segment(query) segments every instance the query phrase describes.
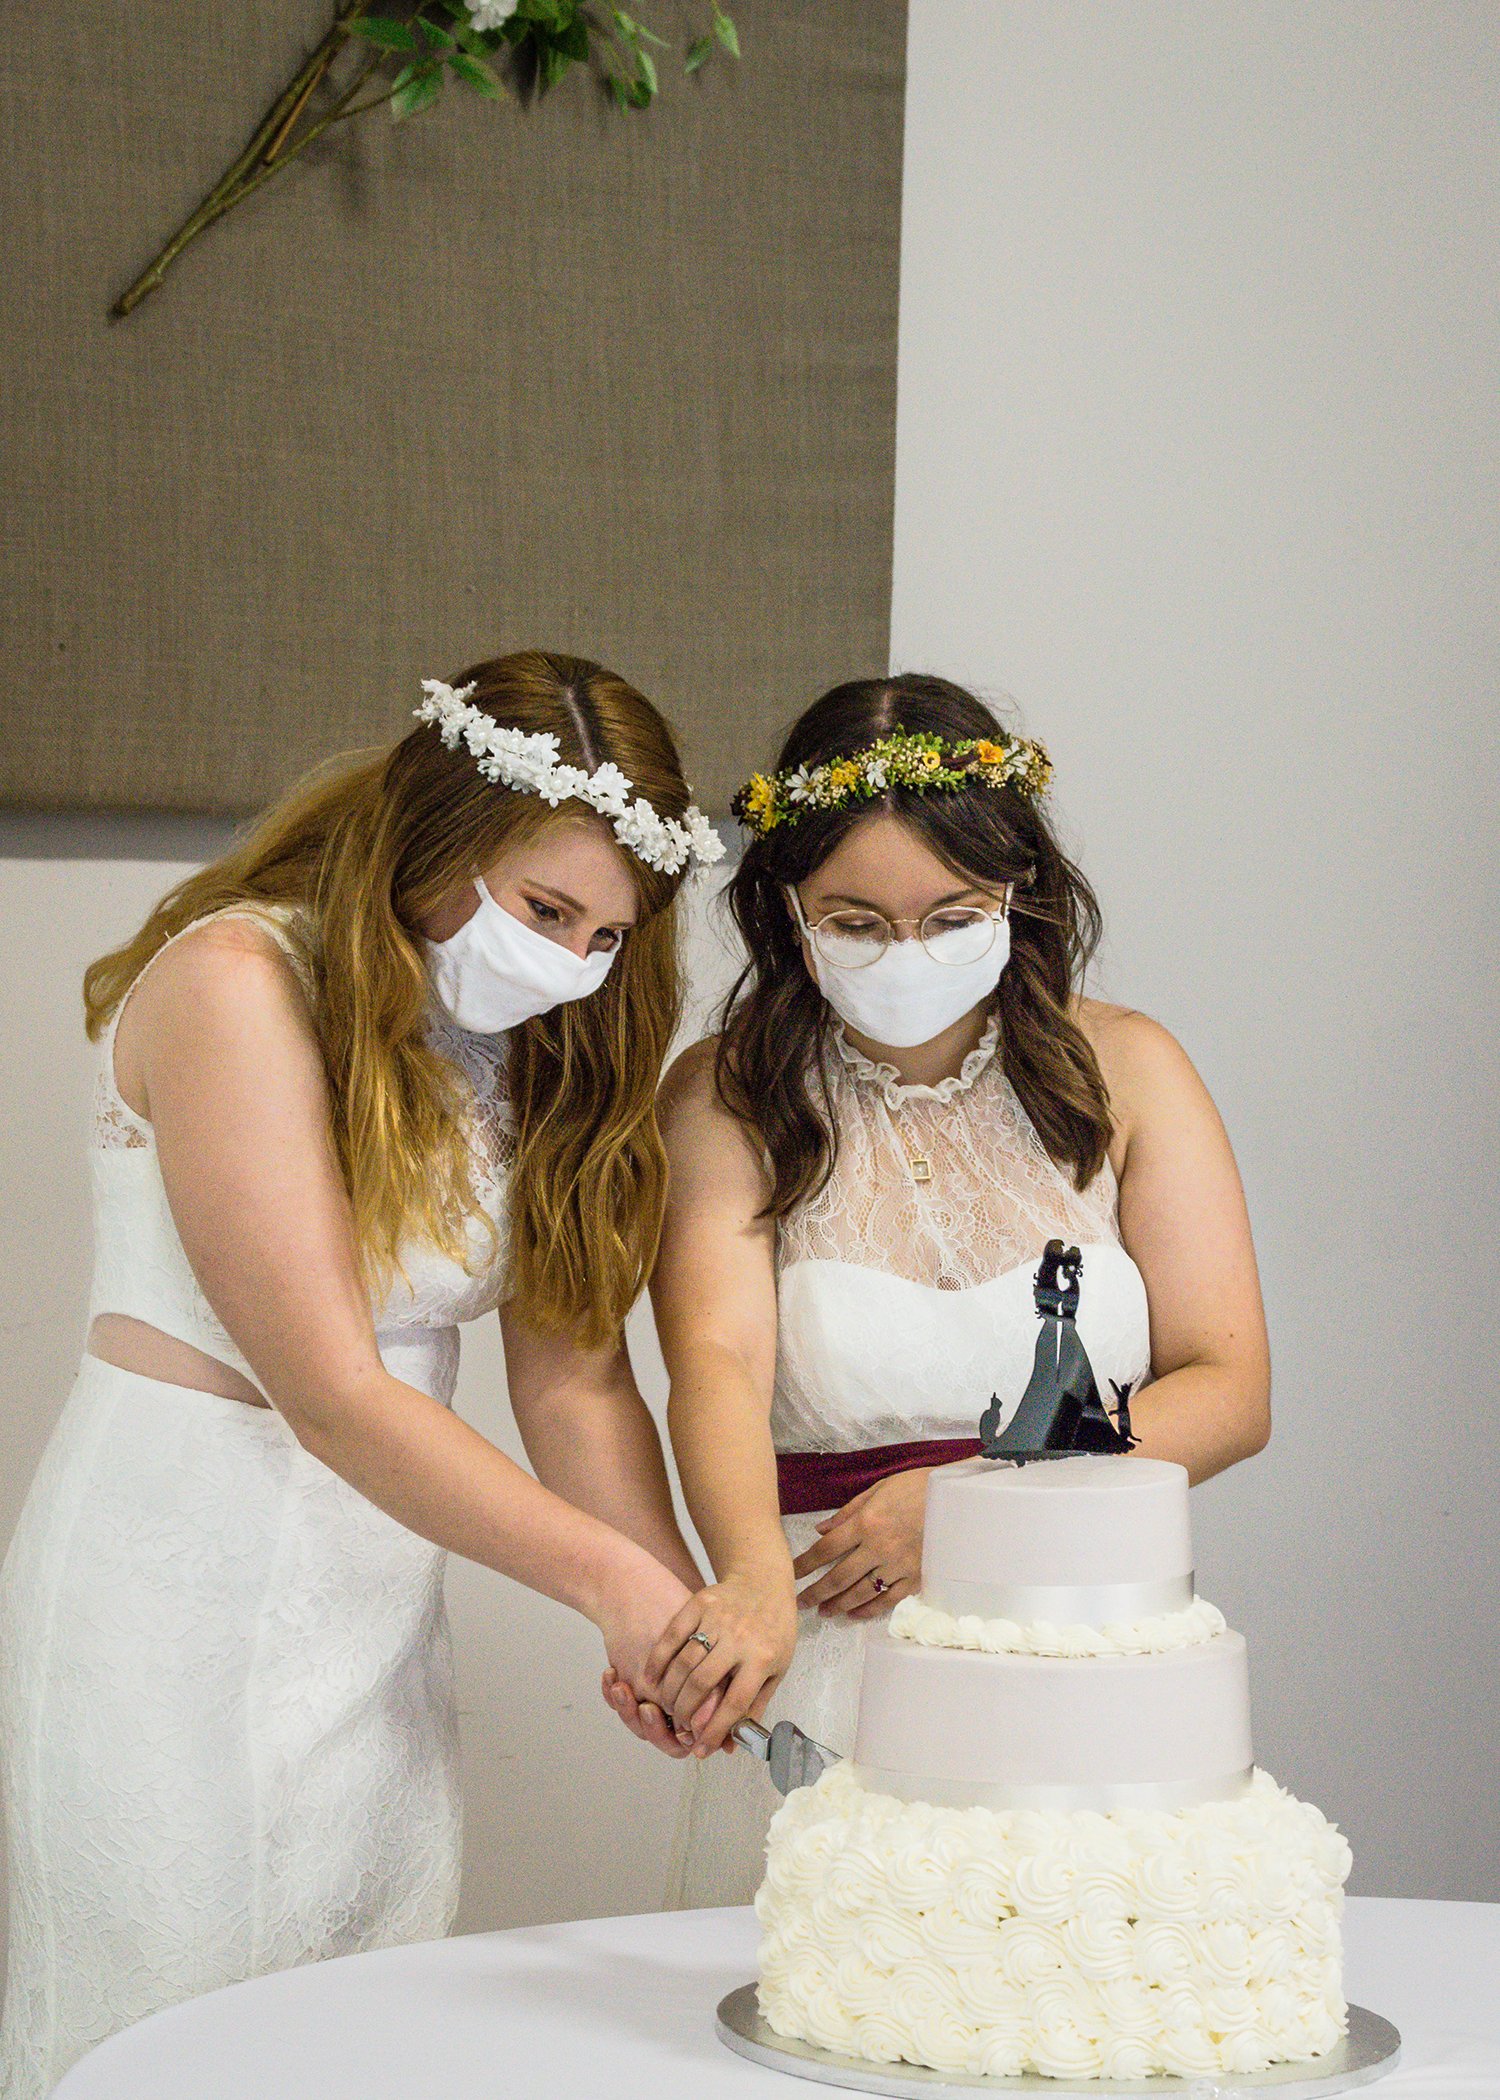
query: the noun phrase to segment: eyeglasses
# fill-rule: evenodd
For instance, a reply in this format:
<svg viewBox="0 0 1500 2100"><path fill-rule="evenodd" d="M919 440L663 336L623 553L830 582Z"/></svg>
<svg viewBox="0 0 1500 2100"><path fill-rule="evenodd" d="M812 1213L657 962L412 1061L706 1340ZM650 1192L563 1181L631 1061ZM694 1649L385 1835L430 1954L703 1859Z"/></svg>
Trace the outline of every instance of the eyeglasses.
<svg viewBox="0 0 1500 2100"><path fill-rule="evenodd" d="M917 920L906 918L892 920L870 909L846 908L826 914L814 922L807 921L797 889L789 886L788 895L798 926L824 961L839 969L859 969L875 963L897 936L897 927L914 926L927 955L947 966L962 967L982 960L994 946L999 925L1008 915L1014 885L1006 884L1001 908L998 913L971 906L941 906Z"/></svg>

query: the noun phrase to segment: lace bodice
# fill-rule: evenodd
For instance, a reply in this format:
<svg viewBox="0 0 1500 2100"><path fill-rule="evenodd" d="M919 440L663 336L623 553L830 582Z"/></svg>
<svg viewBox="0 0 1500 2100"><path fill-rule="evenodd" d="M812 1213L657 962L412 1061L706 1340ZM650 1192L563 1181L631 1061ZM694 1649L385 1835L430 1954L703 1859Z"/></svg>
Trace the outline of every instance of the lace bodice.
<svg viewBox="0 0 1500 2100"><path fill-rule="evenodd" d="M505 1180L513 1151L513 1124L506 1090L504 1037L479 1037L461 1030L434 1004L429 1025L434 1046L460 1069L470 1089L468 1124L475 1192L496 1233L494 1241L479 1219L471 1221L463 1263L414 1238L401 1251L403 1272L372 1311L382 1358L396 1374L447 1401L457 1372L457 1325L496 1307L503 1282ZM90 1317L105 1312L126 1313L194 1345L253 1379L254 1374L210 1307L193 1273L170 1212L150 1125L124 1102L115 1079L114 1042L126 1001L115 1013L104 1035L95 1092L91 1148L95 1195L96 1250ZM251 918L275 940L311 993L309 968L292 909L248 904L210 916Z"/></svg>
<svg viewBox="0 0 1500 2100"><path fill-rule="evenodd" d="M779 1451L854 1449L928 1436L971 1435L992 1391L1015 1408L1030 1374L1036 1331L1030 1278L1047 1240L1060 1236L1085 1250L1078 1326L1098 1377L1136 1386L1149 1372L1149 1331L1144 1283L1118 1239L1116 1180L1109 1165L1080 1193L1046 1152L997 1056L999 1022L994 1019L958 1074L933 1086L903 1086L893 1066L872 1063L835 1030L827 1064L829 1095L840 1144L830 1183L781 1223L777 1247L779 1335L772 1432Z"/></svg>
<svg viewBox="0 0 1500 2100"><path fill-rule="evenodd" d="M1044 1149L997 1057L998 1021L992 1019L978 1047L967 1056L959 1074L933 1086L901 1085L894 1066L870 1062L849 1044L840 1026L832 1038L828 1085L839 1137L838 1165L828 1185L785 1222L777 1244L781 1270L806 1259L855 1262L943 1290L970 1288L1038 1255L1049 1237L1116 1240L1114 1177L1108 1163L1088 1192L1077 1193ZM926 1160L931 1179L916 1179L913 1162Z"/></svg>

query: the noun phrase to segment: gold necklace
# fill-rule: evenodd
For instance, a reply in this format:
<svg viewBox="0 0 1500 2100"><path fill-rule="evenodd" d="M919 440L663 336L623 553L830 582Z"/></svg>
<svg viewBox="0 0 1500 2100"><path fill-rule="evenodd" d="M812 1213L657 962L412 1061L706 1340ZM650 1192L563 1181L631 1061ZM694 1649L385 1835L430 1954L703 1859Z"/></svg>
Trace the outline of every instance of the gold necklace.
<svg viewBox="0 0 1500 2100"><path fill-rule="evenodd" d="M928 1154L915 1152L908 1140L902 1120L900 1107L893 1105L887 1096L887 1113L896 1131L910 1168L913 1182L920 1185L929 1183L934 1179L932 1162Z"/></svg>
<svg viewBox="0 0 1500 2100"><path fill-rule="evenodd" d="M909 1142L898 1110L892 1114L891 1119L896 1128L902 1147L906 1154L914 1183L921 1184L929 1183L933 1177L931 1159L925 1155L914 1152Z"/></svg>

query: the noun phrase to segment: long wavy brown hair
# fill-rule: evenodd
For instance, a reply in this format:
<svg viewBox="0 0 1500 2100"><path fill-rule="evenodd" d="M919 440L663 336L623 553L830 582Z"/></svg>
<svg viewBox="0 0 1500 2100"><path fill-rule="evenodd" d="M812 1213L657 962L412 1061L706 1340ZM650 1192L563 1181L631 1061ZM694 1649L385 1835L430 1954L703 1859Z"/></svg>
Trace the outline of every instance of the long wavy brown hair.
<svg viewBox="0 0 1500 2100"><path fill-rule="evenodd" d="M1013 883L1010 956L995 994L1003 1067L1047 1152L1083 1189L1103 1165L1112 1129L1107 1089L1092 1048L1073 1016L1073 998L1101 936L1100 912L1090 885L1062 849L1042 805L1014 787L976 786L928 794L897 786L880 799L807 812L750 843L728 890L729 905L750 959L727 999L716 1057L716 1086L727 1108L759 1136L768 1156L772 1183L765 1214L780 1218L826 1184L836 1165L838 1136L827 1089L825 1052L833 1015L806 967L784 891L808 879L857 823L884 809L908 824L944 864L968 882L995 893ZM905 673L888 679L845 682L824 694L793 725L776 768L818 765L859 751L897 730L934 732L953 743L994 736L996 716L970 692L938 676Z"/></svg>
<svg viewBox="0 0 1500 2100"><path fill-rule="evenodd" d="M461 1259L478 1209L465 1130L466 1082L429 1039L430 995L418 919L511 848L553 826L598 820L484 780L466 746L446 750L435 727L420 725L390 749L335 761L292 789L228 854L172 889L129 942L91 965L83 983L88 1030L96 1038L149 960L170 936L222 907L255 902L299 907L292 923L314 985L313 1016L330 1084L332 1134L369 1282L379 1291L400 1268L400 1244L413 1233ZM614 1337L656 1256L667 1168L653 1108L659 1073L679 1014L680 990L673 902L681 881L626 855L642 910L602 988L514 1031L507 1068L517 1141L508 1181L508 1295L526 1319L594 1345ZM468 699L508 727L555 735L562 761L588 769L613 761L662 816L680 817L690 798L672 735L657 709L619 676L584 658L530 650L473 665L454 682L475 687Z"/></svg>

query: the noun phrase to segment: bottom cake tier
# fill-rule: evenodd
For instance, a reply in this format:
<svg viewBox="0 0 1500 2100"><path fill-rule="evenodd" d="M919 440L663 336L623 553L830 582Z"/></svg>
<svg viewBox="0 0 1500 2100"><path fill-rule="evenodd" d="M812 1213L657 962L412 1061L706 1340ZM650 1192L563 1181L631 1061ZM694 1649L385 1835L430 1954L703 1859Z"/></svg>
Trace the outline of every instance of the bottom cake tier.
<svg viewBox="0 0 1500 2100"><path fill-rule="evenodd" d="M777 2034L879 2063L908 2062L941 2071L1013 2076L1028 2071L1069 2079L1252 2071L1325 2054L1345 2031L1340 1922L1350 1848L1317 1808L1298 1801L1259 1770L1238 1797L1174 1809L1055 1810L938 1807L869 1790L848 1762L788 1798L773 1821L756 1912L763 1929L758 2002Z"/></svg>

